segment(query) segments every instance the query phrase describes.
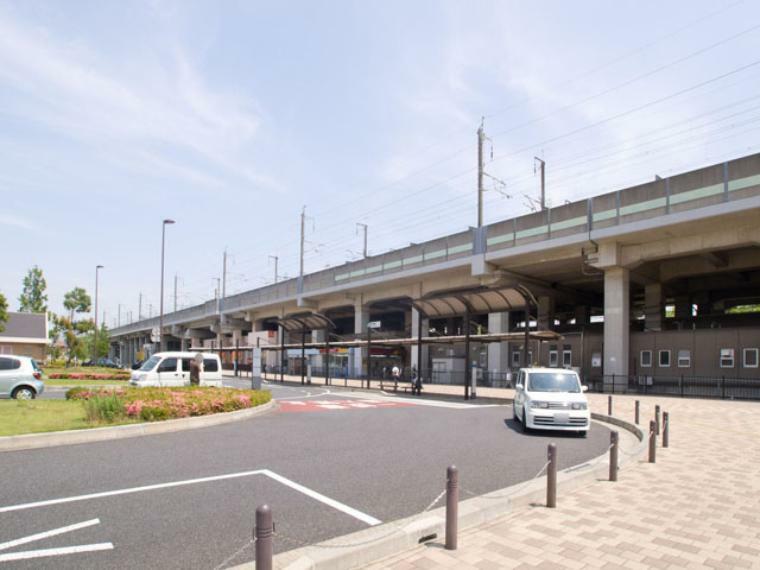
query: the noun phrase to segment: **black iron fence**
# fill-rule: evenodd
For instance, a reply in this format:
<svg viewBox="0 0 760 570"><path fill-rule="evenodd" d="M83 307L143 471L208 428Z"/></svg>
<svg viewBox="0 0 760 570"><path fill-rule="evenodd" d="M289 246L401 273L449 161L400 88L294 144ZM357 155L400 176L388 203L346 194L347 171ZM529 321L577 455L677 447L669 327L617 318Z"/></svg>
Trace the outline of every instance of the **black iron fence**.
<svg viewBox="0 0 760 570"><path fill-rule="evenodd" d="M760 399L760 377L754 378L740 378L728 376L705 376L683 375L674 376L614 375L585 378L584 382L593 392L665 395L680 397L689 397L729 399L756 400Z"/></svg>

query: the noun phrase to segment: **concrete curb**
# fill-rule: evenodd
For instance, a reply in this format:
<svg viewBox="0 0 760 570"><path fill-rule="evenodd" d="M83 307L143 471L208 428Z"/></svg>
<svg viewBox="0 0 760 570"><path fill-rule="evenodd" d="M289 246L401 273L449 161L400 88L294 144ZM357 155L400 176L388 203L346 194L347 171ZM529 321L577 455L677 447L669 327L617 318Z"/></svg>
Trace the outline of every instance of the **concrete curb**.
<svg viewBox="0 0 760 570"><path fill-rule="evenodd" d="M418 546L424 538L433 536L441 541L445 535L445 507L441 507L423 514L388 523L316 544L285 552L274 557L274 567L278 569L297 570L312 570L321 569L348 570L375 562L381 559ZM515 512L533 505L543 505L546 497L546 480L542 477L484 495L461 501L459 505L459 530L489 522L501 516ZM558 502L561 506L563 494L593 482L607 481L609 467L606 453L583 464L564 469L558 473ZM637 460L645 453L647 446L643 431L635 425L615 417L592 413L593 419L622 428L619 462L620 469ZM238 569L253 569L256 563L250 562L234 567Z"/></svg>
<svg viewBox="0 0 760 570"><path fill-rule="evenodd" d="M0 452L35 449L58 446L99 442L141 436L154 435L214 426L247 419L267 413L277 407L276 401L272 400L265 404L251 408L224 413L154 422L88 429L63 431L0 437Z"/></svg>

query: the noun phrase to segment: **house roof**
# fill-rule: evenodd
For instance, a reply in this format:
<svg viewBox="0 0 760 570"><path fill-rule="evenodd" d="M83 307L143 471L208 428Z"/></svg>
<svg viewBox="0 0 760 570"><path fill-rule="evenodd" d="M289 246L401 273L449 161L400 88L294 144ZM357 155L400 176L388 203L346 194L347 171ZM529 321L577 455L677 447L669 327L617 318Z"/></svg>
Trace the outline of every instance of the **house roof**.
<svg viewBox="0 0 760 570"><path fill-rule="evenodd" d="M5 330L0 333L0 340L7 340L5 341L28 339L47 342L47 317L45 313L34 313L8 312L9 319L5 324Z"/></svg>

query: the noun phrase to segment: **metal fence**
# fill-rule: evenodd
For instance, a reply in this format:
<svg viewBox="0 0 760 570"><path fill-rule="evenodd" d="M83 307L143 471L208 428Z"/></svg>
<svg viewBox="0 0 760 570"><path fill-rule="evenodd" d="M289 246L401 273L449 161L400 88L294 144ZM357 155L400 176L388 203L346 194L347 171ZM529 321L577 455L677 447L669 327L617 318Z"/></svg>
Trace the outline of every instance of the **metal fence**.
<svg viewBox="0 0 760 570"><path fill-rule="evenodd" d="M678 376L618 375L608 375L597 377L587 378L584 383L588 385L590 390L594 392L664 395L683 397L754 400L760 400L760 377L754 378L741 378L725 376L704 376L682 375Z"/></svg>

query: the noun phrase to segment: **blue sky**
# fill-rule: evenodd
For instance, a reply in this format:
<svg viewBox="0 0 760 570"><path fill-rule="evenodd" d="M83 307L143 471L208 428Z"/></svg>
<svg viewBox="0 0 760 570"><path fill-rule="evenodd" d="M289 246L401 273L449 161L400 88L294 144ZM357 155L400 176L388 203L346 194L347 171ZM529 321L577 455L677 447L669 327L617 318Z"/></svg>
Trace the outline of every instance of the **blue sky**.
<svg viewBox="0 0 760 570"><path fill-rule="evenodd" d="M547 160L547 189L553 205L759 150L760 80L760 5L751 1L417 2L34 2L0 2L0 245L0 288L15 310L23 276L34 263L46 271L51 309L60 312L63 293L75 286L94 287L94 267L101 263L101 304L111 326L119 305L136 316L139 292L144 293L144 313L158 311L161 219L178 220L167 233L167 305L171 307L171 281L178 274L180 307L211 299L226 247L230 258L228 293L272 282L271 254L280 256L280 272L292 276L298 272L298 220L303 204L309 215L306 271L313 271L351 259L362 249L355 223L369 223L369 249L372 254L463 229L475 222L475 132L483 115L495 157L487 172L505 181L511 200L492 189L486 193L486 222L529 212L528 198L539 195L532 156Z"/></svg>

